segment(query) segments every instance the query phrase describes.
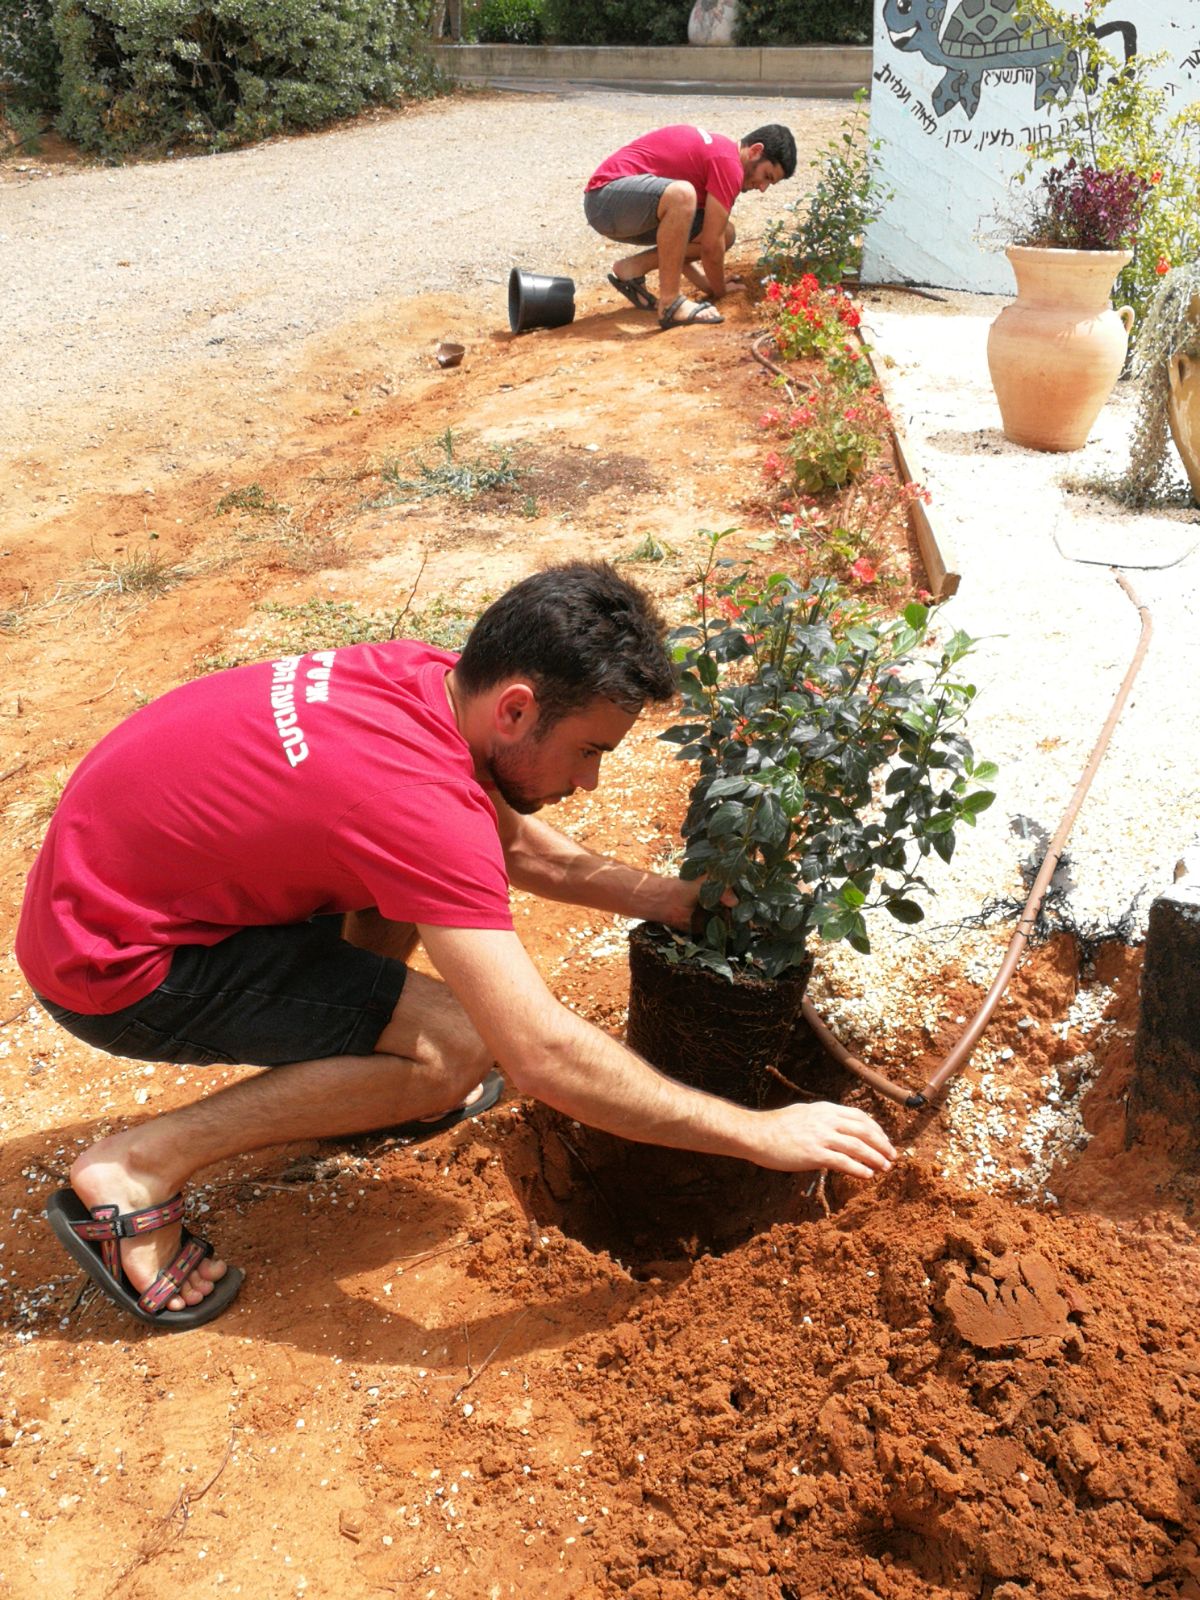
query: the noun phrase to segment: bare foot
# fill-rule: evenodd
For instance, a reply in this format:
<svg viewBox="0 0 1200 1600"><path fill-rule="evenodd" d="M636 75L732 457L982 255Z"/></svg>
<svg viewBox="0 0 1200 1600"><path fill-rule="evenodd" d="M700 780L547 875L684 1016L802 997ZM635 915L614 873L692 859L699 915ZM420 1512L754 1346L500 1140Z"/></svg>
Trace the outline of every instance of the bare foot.
<svg viewBox="0 0 1200 1600"><path fill-rule="evenodd" d="M101 1140L78 1157L70 1172L71 1187L87 1207L116 1203L122 1215L167 1201L177 1192L179 1185L157 1180L153 1175L138 1172L132 1161L132 1135L119 1134ZM126 1276L139 1294L149 1287L161 1270L170 1264L181 1248L181 1225L151 1231L139 1238L121 1240L120 1247L121 1262ZM196 1266L166 1306L175 1312L201 1303L226 1271L226 1262L208 1257Z"/></svg>

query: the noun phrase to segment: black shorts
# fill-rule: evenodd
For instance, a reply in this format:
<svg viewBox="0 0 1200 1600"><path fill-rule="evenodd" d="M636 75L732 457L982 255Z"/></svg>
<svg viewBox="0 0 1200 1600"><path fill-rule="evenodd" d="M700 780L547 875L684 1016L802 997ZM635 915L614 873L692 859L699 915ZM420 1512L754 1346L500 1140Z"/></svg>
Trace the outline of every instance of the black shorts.
<svg viewBox="0 0 1200 1600"><path fill-rule="evenodd" d="M185 945L176 949L167 978L149 995L116 1012L100 1016L78 1014L38 997L52 1017L79 1039L109 1053L133 1059L195 1065L216 1063L273 1066L297 1061L372 1054L403 990L407 969L402 962L354 947L341 938L342 917L320 916L298 925L247 928L212 946Z"/></svg>

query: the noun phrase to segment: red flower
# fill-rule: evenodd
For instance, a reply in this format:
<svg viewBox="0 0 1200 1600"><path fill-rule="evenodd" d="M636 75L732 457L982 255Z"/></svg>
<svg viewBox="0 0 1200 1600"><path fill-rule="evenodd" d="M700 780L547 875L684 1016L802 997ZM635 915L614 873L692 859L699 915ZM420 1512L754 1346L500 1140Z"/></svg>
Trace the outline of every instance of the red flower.
<svg viewBox="0 0 1200 1600"><path fill-rule="evenodd" d="M766 291L766 298L773 302L777 302L782 296L782 289L778 281L772 280L769 284Z"/></svg>
<svg viewBox="0 0 1200 1600"><path fill-rule="evenodd" d="M1171 269L1171 264L1166 257L1160 256L1157 261L1155 270L1158 275L1164 275Z"/></svg>
<svg viewBox="0 0 1200 1600"><path fill-rule="evenodd" d="M811 294L818 291L820 287L819 282L815 275L809 273L802 276L799 284L800 288Z"/></svg>
<svg viewBox="0 0 1200 1600"><path fill-rule="evenodd" d="M860 419L862 414L860 408L853 406L846 406L843 411L843 419L849 421L856 421Z"/></svg>
<svg viewBox="0 0 1200 1600"><path fill-rule="evenodd" d="M777 425L780 419L780 412L778 408L769 408L760 416L758 425L762 428L767 428Z"/></svg>
<svg viewBox="0 0 1200 1600"><path fill-rule="evenodd" d="M722 595L717 598L717 607L728 619L736 619L742 615L744 608L738 604L730 596Z"/></svg>
<svg viewBox="0 0 1200 1600"><path fill-rule="evenodd" d="M865 584L869 584L875 581L877 574L875 567L867 557L860 557L851 566L850 571L858 581Z"/></svg>
<svg viewBox="0 0 1200 1600"><path fill-rule="evenodd" d="M786 476L786 466L776 451L771 451L765 459L763 465L763 475L769 478L780 479Z"/></svg>
<svg viewBox="0 0 1200 1600"><path fill-rule="evenodd" d="M814 420L814 413L811 407L803 407L792 410L787 420L787 426L794 430L811 426Z"/></svg>

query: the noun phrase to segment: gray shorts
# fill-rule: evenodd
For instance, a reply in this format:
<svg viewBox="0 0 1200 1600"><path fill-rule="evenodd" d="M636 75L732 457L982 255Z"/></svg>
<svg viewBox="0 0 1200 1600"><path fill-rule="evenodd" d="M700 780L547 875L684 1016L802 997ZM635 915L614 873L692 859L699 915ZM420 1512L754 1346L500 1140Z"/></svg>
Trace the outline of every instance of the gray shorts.
<svg viewBox="0 0 1200 1600"><path fill-rule="evenodd" d="M641 175L616 179L597 189L586 191L583 197L586 221L598 233L617 242L653 247L657 243L658 207L663 193L673 180L651 175ZM704 212L700 207L694 216L689 238L696 239L703 225Z"/></svg>
<svg viewBox="0 0 1200 1600"><path fill-rule="evenodd" d="M347 944L341 937L342 916L325 914L298 925L247 928L212 946L183 945L175 951L167 977L152 993L115 1013L93 1016L72 1012L38 996L50 1015L76 1037L108 1053L139 1060L206 1066L213 1063L273 1066L297 1061L372 1054L403 990L407 969L403 963Z"/></svg>

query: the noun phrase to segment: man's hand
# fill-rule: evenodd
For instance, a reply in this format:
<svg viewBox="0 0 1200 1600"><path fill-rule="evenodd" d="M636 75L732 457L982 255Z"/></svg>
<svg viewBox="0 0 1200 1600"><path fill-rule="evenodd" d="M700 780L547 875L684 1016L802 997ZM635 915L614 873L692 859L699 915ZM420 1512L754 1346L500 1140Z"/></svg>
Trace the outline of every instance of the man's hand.
<svg viewBox="0 0 1200 1600"><path fill-rule="evenodd" d="M701 886L705 880L701 877L693 880L673 879L661 879L666 910L655 919L686 932L691 932L693 915L698 905ZM721 895L721 904L730 907L737 904L737 895L727 887Z"/></svg>
<svg viewBox="0 0 1200 1600"><path fill-rule="evenodd" d="M889 1170L898 1153L878 1124L869 1115L854 1108L823 1101L807 1105L795 1105L758 1114L764 1133L761 1150L751 1158L759 1165L773 1170L800 1171L828 1168L864 1179Z"/></svg>

